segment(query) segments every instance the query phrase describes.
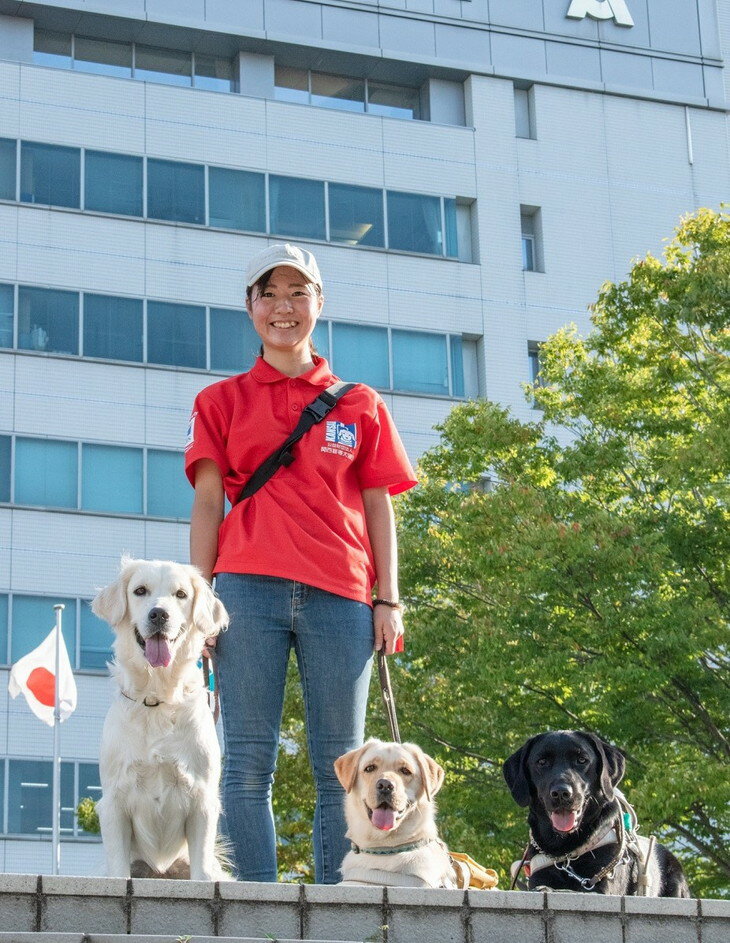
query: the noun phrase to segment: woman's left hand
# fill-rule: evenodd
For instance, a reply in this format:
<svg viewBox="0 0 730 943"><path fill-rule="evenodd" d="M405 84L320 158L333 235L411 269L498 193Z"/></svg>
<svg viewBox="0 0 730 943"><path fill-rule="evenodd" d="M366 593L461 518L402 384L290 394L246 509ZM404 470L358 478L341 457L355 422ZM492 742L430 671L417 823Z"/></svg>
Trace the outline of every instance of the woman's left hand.
<svg viewBox="0 0 730 943"><path fill-rule="evenodd" d="M398 639L404 635L404 628L401 611L384 605L375 605L373 611L374 633L374 647L377 652L384 648L385 655L391 655L395 652Z"/></svg>

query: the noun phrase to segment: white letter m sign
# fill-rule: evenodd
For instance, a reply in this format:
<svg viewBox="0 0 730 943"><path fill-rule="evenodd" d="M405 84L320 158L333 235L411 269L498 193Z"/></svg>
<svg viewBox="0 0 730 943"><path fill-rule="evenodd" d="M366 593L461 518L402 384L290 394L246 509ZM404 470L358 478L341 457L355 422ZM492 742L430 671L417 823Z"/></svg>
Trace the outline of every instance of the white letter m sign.
<svg viewBox="0 0 730 943"><path fill-rule="evenodd" d="M625 0L572 0L566 16L569 18L582 19L588 16L597 20L603 20L614 19L617 25L628 27L633 27L634 23L626 4Z"/></svg>

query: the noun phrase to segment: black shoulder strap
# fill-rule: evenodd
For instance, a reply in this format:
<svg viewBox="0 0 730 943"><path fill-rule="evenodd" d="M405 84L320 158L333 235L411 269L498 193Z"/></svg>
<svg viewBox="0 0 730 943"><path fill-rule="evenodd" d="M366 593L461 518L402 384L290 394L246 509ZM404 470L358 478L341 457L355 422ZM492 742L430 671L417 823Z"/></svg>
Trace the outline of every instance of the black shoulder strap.
<svg viewBox="0 0 730 943"><path fill-rule="evenodd" d="M357 384L353 382L338 381L327 388L304 409L297 425L291 434L275 451L271 453L253 473L241 491L235 503L253 495L272 477L279 468L289 466L296 457L291 451L294 444L300 440L314 425L322 421L344 395Z"/></svg>

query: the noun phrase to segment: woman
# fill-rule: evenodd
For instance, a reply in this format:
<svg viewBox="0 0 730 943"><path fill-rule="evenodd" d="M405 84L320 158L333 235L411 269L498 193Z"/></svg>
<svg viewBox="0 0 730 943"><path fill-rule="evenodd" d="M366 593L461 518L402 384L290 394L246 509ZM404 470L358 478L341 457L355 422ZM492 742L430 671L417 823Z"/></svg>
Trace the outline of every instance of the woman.
<svg viewBox="0 0 730 943"><path fill-rule="evenodd" d="M252 259L248 269L246 307L263 347L251 371L206 387L195 400L186 450L186 472L195 489L191 526L191 559L209 580L216 575L216 588L231 617L230 629L218 639L216 664L221 696L226 758L223 793L227 830L239 880L277 880L276 845L271 799L289 651L294 646L303 688L308 744L317 793L314 827L315 878L318 883L337 883L340 864L347 850L342 791L333 770L334 759L362 743L373 648L392 654L403 631L398 591L396 538L390 496L415 485L414 474L384 403L372 389L360 383L344 395L324 421L310 429L294 448L295 462L279 470L258 492L236 504L240 490L257 467L293 430L303 409L336 380L324 359L317 357L310 339L323 305L322 283L316 260L310 252L289 244L269 247ZM224 520L224 494L234 507Z"/></svg>

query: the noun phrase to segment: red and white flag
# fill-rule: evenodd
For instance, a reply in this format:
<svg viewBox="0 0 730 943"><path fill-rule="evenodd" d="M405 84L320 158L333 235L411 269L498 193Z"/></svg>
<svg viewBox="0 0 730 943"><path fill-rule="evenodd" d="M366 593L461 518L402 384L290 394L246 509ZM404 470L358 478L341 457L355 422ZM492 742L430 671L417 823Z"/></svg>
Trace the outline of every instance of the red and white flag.
<svg viewBox="0 0 730 943"><path fill-rule="evenodd" d="M11 669L8 686L9 693L14 699L22 691L33 713L41 720L50 726L54 726L55 686L56 682L56 634L58 630L56 626L38 647L20 659ZM68 718L77 706L77 690L64 639L61 634L59 650L59 663L58 667L61 723Z"/></svg>

